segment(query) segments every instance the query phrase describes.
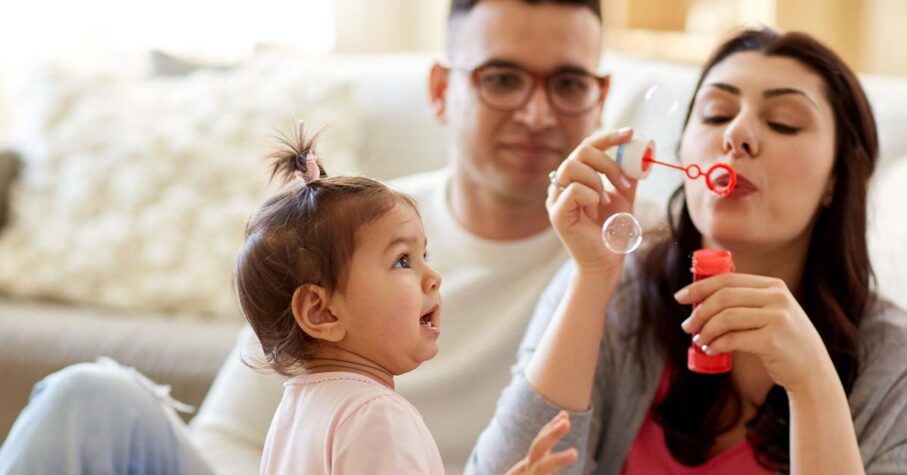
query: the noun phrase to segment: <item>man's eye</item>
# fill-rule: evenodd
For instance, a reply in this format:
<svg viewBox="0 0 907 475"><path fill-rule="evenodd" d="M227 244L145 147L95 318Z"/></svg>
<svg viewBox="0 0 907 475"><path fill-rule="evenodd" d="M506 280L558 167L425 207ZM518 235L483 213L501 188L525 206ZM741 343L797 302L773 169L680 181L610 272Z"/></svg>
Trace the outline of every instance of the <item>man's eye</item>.
<svg viewBox="0 0 907 475"><path fill-rule="evenodd" d="M498 72L496 73L489 73L482 77L482 83L489 87L497 89L515 89L520 88L523 84L523 78L515 73L503 72Z"/></svg>
<svg viewBox="0 0 907 475"><path fill-rule="evenodd" d="M401 255L394 264L395 269L396 268L410 268L410 264L409 257L408 255Z"/></svg>
<svg viewBox="0 0 907 475"><path fill-rule="evenodd" d="M587 82L575 77L561 77L555 79L553 82L553 87L556 92L564 94L572 94L583 93L590 88Z"/></svg>

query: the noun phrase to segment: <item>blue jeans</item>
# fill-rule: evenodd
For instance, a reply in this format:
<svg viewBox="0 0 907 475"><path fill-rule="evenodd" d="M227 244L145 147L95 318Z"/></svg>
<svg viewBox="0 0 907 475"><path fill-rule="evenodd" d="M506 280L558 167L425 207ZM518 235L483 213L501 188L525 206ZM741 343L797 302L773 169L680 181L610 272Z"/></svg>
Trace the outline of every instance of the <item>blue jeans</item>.
<svg viewBox="0 0 907 475"><path fill-rule="evenodd" d="M29 403L17 419L0 451L0 475L73 475L80 474L115 475L129 474L208 475L212 472L189 440L187 429L173 410L168 387L156 386L133 369L120 366L108 360L97 363L84 363L71 366L47 377L35 386Z"/></svg>

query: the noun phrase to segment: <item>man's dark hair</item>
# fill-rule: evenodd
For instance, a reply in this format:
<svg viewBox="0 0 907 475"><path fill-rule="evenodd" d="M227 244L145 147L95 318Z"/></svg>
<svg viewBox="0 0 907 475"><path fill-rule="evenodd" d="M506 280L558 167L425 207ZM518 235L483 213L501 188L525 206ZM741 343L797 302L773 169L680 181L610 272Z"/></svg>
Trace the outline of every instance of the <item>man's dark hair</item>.
<svg viewBox="0 0 907 475"><path fill-rule="evenodd" d="M532 4L538 4L547 3L571 6L584 6L589 8L596 16L600 22L602 21L601 8L601 0L521 0L525 3ZM451 0L451 6L449 16L449 20L461 15L468 13L480 0Z"/></svg>
<svg viewBox="0 0 907 475"><path fill-rule="evenodd" d="M474 8L481 0L451 0L445 44L446 51L449 57L452 55L452 38L456 35L455 31L460 20ZM601 0L519 0L524 3L532 5L545 4L551 4L568 6L585 7L595 14L599 22L602 23L601 6Z"/></svg>

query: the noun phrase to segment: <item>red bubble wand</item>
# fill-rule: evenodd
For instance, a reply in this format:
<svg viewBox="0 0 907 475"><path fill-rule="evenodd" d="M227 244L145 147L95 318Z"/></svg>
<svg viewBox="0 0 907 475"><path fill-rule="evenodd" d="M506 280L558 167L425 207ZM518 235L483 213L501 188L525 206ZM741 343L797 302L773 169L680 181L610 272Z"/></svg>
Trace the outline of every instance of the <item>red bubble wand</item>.
<svg viewBox="0 0 907 475"><path fill-rule="evenodd" d="M683 171L688 178L693 179L704 177L708 189L719 196L724 197L731 193L736 185L737 179L735 171L730 165L722 163L717 163L709 168L705 174L700 167L694 163L686 167L658 161L650 157L652 152L648 151L643 158L644 165L653 163ZM723 186L719 186L715 183L720 176L715 174L721 171L725 171L728 177L728 182Z"/></svg>

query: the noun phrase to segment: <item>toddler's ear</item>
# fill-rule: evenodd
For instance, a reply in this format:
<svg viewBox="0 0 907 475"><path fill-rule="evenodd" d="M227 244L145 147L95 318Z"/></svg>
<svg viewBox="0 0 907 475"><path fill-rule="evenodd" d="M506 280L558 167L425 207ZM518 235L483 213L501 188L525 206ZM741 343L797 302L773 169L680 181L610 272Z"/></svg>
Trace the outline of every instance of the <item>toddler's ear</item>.
<svg viewBox="0 0 907 475"><path fill-rule="evenodd" d="M329 298L324 288L310 283L297 288L293 295L291 307L297 325L310 336L317 339L338 343L346 336L346 330L338 318L332 314L329 308Z"/></svg>

